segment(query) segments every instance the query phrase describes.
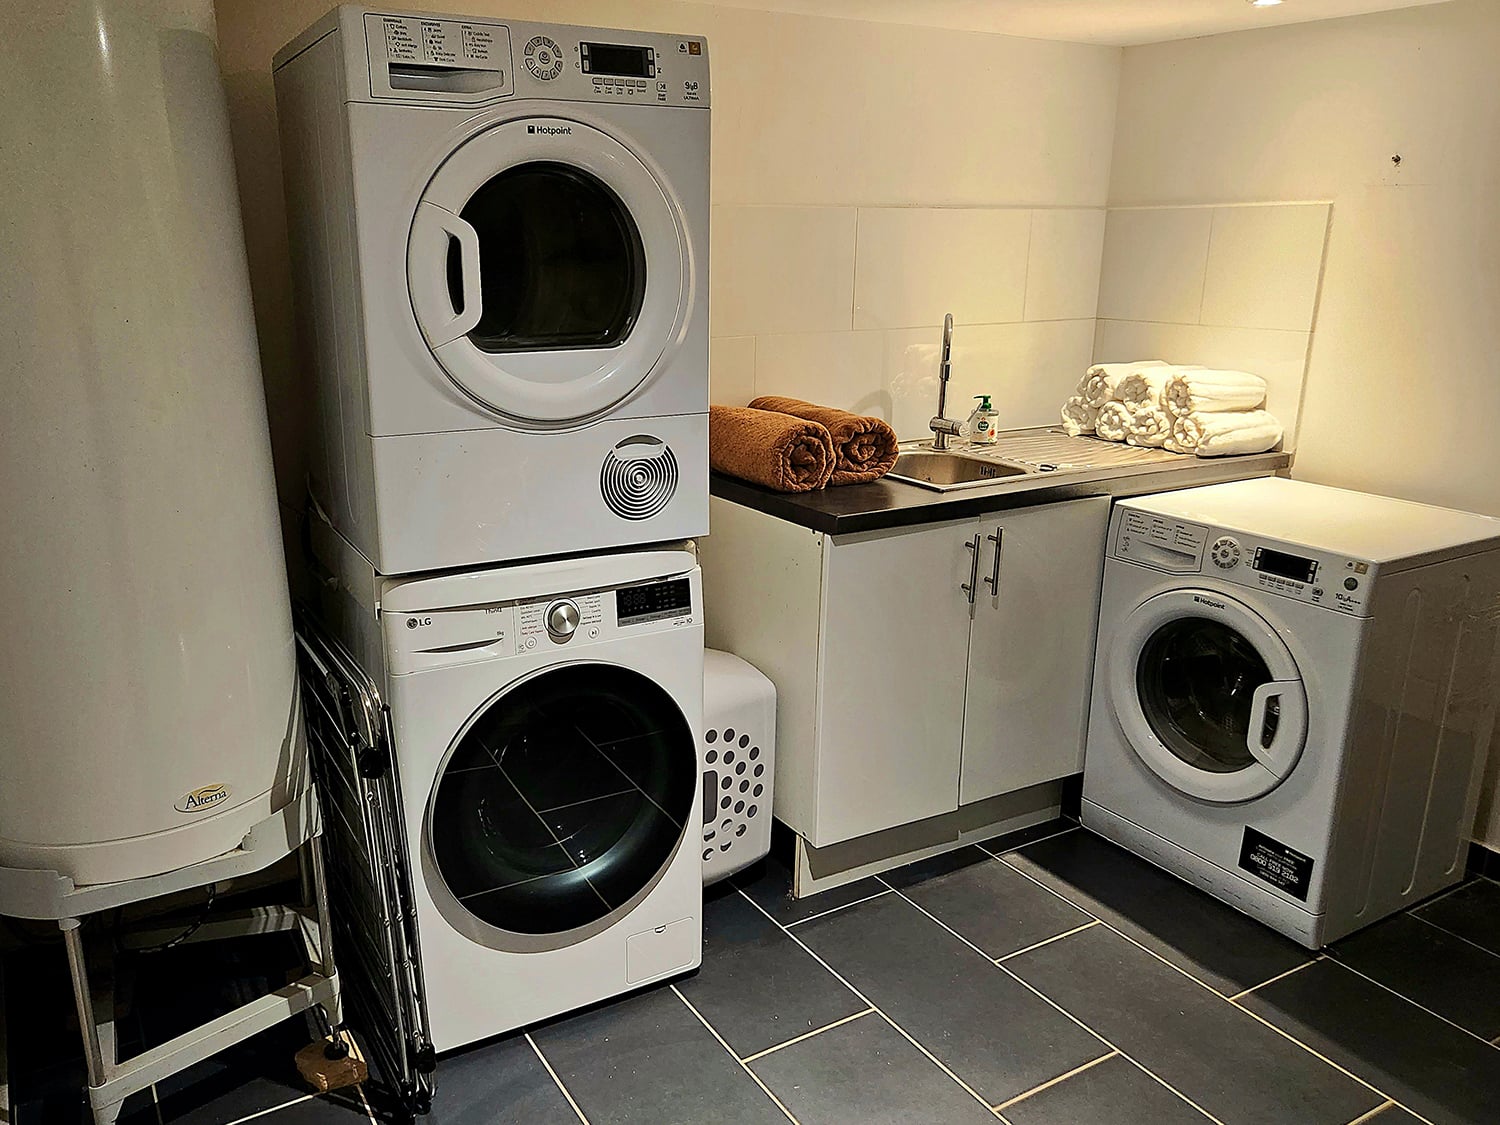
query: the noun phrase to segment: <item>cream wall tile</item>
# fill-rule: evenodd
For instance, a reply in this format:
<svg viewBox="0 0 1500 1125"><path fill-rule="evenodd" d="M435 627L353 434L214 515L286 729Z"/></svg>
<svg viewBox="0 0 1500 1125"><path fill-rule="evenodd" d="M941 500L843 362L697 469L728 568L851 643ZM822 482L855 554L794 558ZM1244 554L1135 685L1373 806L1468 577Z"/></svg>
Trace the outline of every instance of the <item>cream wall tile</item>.
<svg viewBox="0 0 1500 1125"><path fill-rule="evenodd" d="M764 336L756 339L756 395L784 395L888 419L890 404L881 380L883 335L879 332L839 332Z"/></svg>
<svg viewBox="0 0 1500 1125"><path fill-rule="evenodd" d="M954 331L953 372L948 392L948 416L962 420L976 405L974 395L990 393L1002 429L1056 423L1060 406L1090 363L1096 326L1092 319L1074 320L960 327ZM929 421L936 409L941 329L931 328L885 332L883 380L891 401L891 423L903 440L930 437Z"/></svg>
<svg viewBox="0 0 1500 1125"><path fill-rule="evenodd" d="M722 405L746 405L755 395L755 374L756 342L753 336L711 338L709 353L710 401Z"/></svg>
<svg viewBox="0 0 1500 1125"><path fill-rule="evenodd" d="M848 330L851 326L856 212L855 208L715 206L712 213L711 248L711 332L718 337L808 331Z"/></svg>
<svg viewBox="0 0 1500 1125"><path fill-rule="evenodd" d="M1028 257L1024 320L1093 319L1097 310L1106 220L1106 212L1101 209L1059 209L1033 211Z"/></svg>
<svg viewBox="0 0 1500 1125"><path fill-rule="evenodd" d="M1028 210L1000 209L863 208L859 211L855 284L855 328L900 328L940 323L947 312L953 312L956 322L973 324L1017 321L1022 318L1031 214Z"/></svg>
<svg viewBox="0 0 1500 1125"><path fill-rule="evenodd" d="M1110 211L1108 215L1101 273L1098 316L1110 319L1194 323L1199 319L1213 212L1206 207Z"/></svg>
<svg viewBox="0 0 1500 1125"><path fill-rule="evenodd" d="M1294 448L1310 332L1100 320L1093 359L1097 362L1124 361L1149 356L1180 364L1192 364L1249 371L1265 378L1268 386L1267 408L1281 421L1286 430L1285 448Z"/></svg>
<svg viewBox="0 0 1500 1125"><path fill-rule="evenodd" d="M1307 331L1313 324L1330 207L1326 203L1216 208L1214 212L1200 322L1206 324Z"/></svg>

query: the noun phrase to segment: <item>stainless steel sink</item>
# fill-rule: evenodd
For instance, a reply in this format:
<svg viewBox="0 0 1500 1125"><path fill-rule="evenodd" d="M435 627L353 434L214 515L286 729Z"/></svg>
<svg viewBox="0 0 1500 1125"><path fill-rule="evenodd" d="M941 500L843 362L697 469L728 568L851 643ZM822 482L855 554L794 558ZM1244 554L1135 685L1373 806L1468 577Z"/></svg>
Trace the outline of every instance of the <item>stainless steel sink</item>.
<svg viewBox="0 0 1500 1125"><path fill-rule="evenodd" d="M1028 470L1022 467L998 461L949 452L930 452L919 451L901 453L887 477L921 487L942 492L986 486L1002 480L1028 475Z"/></svg>

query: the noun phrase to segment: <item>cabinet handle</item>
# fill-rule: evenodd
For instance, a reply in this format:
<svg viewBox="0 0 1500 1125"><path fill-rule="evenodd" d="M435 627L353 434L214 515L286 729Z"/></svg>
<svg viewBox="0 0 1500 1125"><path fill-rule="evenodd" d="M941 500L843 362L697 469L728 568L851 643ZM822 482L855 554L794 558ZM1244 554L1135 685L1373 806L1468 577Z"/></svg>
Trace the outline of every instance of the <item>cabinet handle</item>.
<svg viewBox="0 0 1500 1125"><path fill-rule="evenodd" d="M961 585L961 589L967 594L968 603L972 606L976 599L976 588L978 584L979 555L980 551L981 536L977 533L972 540L966 541L965 546L971 553L971 565L969 581Z"/></svg>
<svg viewBox="0 0 1500 1125"><path fill-rule="evenodd" d="M998 596L1001 555L1003 548L1003 528L997 527L995 533L987 536L987 539L995 544L992 574L984 579L985 583L990 587L992 596Z"/></svg>

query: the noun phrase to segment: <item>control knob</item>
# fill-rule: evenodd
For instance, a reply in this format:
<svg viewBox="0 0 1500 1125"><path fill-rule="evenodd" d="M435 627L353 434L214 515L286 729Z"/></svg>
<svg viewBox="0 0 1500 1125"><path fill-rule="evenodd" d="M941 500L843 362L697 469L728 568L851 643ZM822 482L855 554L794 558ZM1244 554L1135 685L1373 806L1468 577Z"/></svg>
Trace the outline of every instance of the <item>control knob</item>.
<svg viewBox="0 0 1500 1125"><path fill-rule="evenodd" d="M548 607L545 617L546 628L550 637L557 643L564 643L572 637L580 622L580 612L576 603L570 600L561 600Z"/></svg>
<svg viewBox="0 0 1500 1125"><path fill-rule="evenodd" d="M1210 552L1213 563L1221 569L1233 569L1240 561L1242 552L1240 545L1233 537L1223 536L1216 540L1212 545Z"/></svg>

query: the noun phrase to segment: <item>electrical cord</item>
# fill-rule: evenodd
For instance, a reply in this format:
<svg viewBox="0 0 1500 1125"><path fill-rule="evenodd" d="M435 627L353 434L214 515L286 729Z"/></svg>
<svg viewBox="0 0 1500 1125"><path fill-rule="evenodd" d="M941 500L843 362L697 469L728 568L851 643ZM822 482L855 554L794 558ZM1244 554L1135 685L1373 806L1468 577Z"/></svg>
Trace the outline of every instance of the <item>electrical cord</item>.
<svg viewBox="0 0 1500 1125"><path fill-rule="evenodd" d="M217 891L216 884L210 883L207 887L206 899L197 918L178 935L166 942L153 946L143 947L133 951L144 954L160 953L173 948L187 941L205 924L214 905Z"/></svg>

